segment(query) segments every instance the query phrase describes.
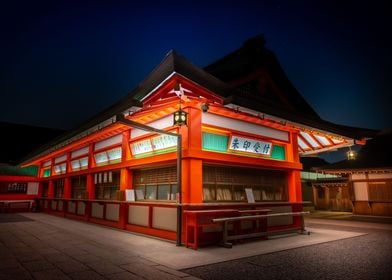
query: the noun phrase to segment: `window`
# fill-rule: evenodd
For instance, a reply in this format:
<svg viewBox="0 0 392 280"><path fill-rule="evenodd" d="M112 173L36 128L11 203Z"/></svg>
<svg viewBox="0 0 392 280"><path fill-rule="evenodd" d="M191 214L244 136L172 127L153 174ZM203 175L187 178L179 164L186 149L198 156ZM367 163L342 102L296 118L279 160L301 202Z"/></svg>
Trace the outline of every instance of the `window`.
<svg viewBox="0 0 392 280"><path fill-rule="evenodd" d="M49 177L51 174L51 168L49 167L50 168L45 168L43 171L43 177Z"/></svg>
<svg viewBox="0 0 392 280"><path fill-rule="evenodd" d="M72 198L79 199L87 198L86 188L87 184L87 180L86 176L78 176L76 177L72 177L71 181L72 191Z"/></svg>
<svg viewBox="0 0 392 280"><path fill-rule="evenodd" d="M122 149L121 147L117 147L109 150L97 153L93 156L95 156L95 160L97 165L103 165L116 163L121 162L122 154Z"/></svg>
<svg viewBox="0 0 392 280"><path fill-rule="evenodd" d="M76 171L83 170L88 168L88 157L85 157L81 158L74 160L71 161L71 165L72 171Z"/></svg>
<svg viewBox="0 0 392 280"><path fill-rule="evenodd" d="M54 166L54 170L56 175L63 174L67 173L66 172L66 163L64 162L65 163L58 164Z"/></svg>
<svg viewBox="0 0 392 280"><path fill-rule="evenodd" d="M108 172L95 173L94 175L95 187L95 195L96 199L102 199L113 200L117 199L117 194L119 190L120 184L120 171L110 171Z"/></svg>
<svg viewBox="0 0 392 280"><path fill-rule="evenodd" d="M54 183L55 194L55 198L63 198L64 194L64 179L57 179L59 180L55 180Z"/></svg>
<svg viewBox="0 0 392 280"><path fill-rule="evenodd" d="M47 182L42 182L42 197L48 197L48 195L49 183Z"/></svg>
<svg viewBox="0 0 392 280"><path fill-rule="evenodd" d="M256 201L287 201L287 177L285 172L280 171L249 169L234 167L225 167L209 166L203 166L203 201L246 201L245 189L250 187L253 191L254 197Z"/></svg>
<svg viewBox="0 0 392 280"><path fill-rule="evenodd" d="M133 174L133 184L136 194L136 200L176 200L177 187L176 168L174 165L173 167L169 167L153 169L143 170L135 170Z"/></svg>

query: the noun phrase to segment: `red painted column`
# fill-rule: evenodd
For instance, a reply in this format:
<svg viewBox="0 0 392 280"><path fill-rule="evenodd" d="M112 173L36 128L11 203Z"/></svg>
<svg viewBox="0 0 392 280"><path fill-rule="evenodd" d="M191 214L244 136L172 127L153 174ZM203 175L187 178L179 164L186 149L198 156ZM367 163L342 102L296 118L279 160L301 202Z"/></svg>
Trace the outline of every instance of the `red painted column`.
<svg viewBox="0 0 392 280"><path fill-rule="evenodd" d="M130 130L129 130L122 132L122 161L126 161L130 159L131 159L131 154L129 142L130 138Z"/></svg>
<svg viewBox="0 0 392 280"><path fill-rule="evenodd" d="M301 170L292 170L288 172L288 185L289 201L292 202L298 202L302 201L302 187L300 174ZM287 160L293 162L299 163L300 161L298 146L298 132L290 132L290 145L288 145L288 149L290 149L287 153Z"/></svg>
<svg viewBox="0 0 392 280"><path fill-rule="evenodd" d="M54 180L49 180L48 193L48 198L54 198L55 189L54 188Z"/></svg>
<svg viewBox="0 0 392 280"><path fill-rule="evenodd" d="M289 172L288 177L289 200L291 202L301 202L302 200L302 187L300 175L300 171L297 170L293 170Z"/></svg>
<svg viewBox="0 0 392 280"><path fill-rule="evenodd" d="M127 168L122 168L120 171L120 191L122 191L124 200L125 200L125 190L133 188L132 187L132 178L133 172ZM121 229L125 229L128 222L128 214L129 204L123 201L120 205L119 221L118 226Z"/></svg>
<svg viewBox="0 0 392 280"><path fill-rule="evenodd" d="M66 177L65 179L64 177L64 198L66 199L70 199L72 195L72 194L71 178L70 177Z"/></svg>
<svg viewBox="0 0 392 280"><path fill-rule="evenodd" d="M94 174L87 174L86 177L86 183L87 199L95 199L95 187L94 178Z"/></svg>
<svg viewBox="0 0 392 280"><path fill-rule="evenodd" d="M202 159L187 158L182 159L182 203L202 203ZM181 127L181 131L183 140L183 155L188 152L201 150L202 136L202 120L201 122L202 114L201 108L196 106L194 107L188 107L188 125Z"/></svg>
<svg viewBox="0 0 392 280"><path fill-rule="evenodd" d="M298 132L291 132L290 134L291 150L288 154L290 155L288 159L290 161L296 162L300 162L299 150L298 141Z"/></svg>
<svg viewBox="0 0 392 280"><path fill-rule="evenodd" d="M202 190L202 160L198 159L184 159L182 162L182 184L183 192L182 190L183 195L182 200L183 203L202 203L203 199Z"/></svg>
<svg viewBox="0 0 392 280"><path fill-rule="evenodd" d="M89 161L88 166L89 168L93 168L97 165L95 163L94 152L94 144L90 144L89 147L89 152L88 157Z"/></svg>
<svg viewBox="0 0 392 280"><path fill-rule="evenodd" d="M43 192L43 186L42 182L39 182L39 185L37 198L42 198Z"/></svg>
<svg viewBox="0 0 392 280"><path fill-rule="evenodd" d="M122 168L120 171L120 190L124 191L124 190L133 188L132 187L132 171L127 168Z"/></svg>

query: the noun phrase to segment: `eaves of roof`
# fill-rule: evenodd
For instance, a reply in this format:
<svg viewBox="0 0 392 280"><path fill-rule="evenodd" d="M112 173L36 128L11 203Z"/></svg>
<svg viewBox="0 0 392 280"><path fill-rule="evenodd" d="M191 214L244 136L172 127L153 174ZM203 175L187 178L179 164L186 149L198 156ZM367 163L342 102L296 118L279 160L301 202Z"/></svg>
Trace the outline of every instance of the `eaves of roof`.
<svg viewBox="0 0 392 280"><path fill-rule="evenodd" d="M358 140L365 138L371 138L375 136L378 132L377 130L347 126L333 123L327 121L315 116L311 116L304 114L295 114L289 111L286 111L281 108L275 107L271 105L266 104L257 99L245 98L237 95L233 95L228 98L226 98L225 103L229 104L230 103L243 107L274 116L281 118L284 120L290 121L310 127L317 128L324 131L351 138Z"/></svg>
<svg viewBox="0 0 392 280"><path fill-rule="evenodd" d="M315 168L314 169L326 172L330 172L337 171L341 172L345 171L349 172L358 171L362 171L371 170L375 171L392 170L392 157L390 156L392 151L391 140L392 142L392 133L390 132L387 133L381 132L370 140L358 152L356 160L345 160L338 162Z"/></svg>

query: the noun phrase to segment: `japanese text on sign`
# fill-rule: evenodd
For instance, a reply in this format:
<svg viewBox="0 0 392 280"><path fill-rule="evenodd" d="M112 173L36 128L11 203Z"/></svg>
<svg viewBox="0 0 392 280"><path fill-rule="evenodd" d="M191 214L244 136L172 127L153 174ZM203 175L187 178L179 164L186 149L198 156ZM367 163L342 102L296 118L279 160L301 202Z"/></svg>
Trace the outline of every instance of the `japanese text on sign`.
<svg viewBox="0 0 392 280"><path fill-rule="evenodd" d="M246 138L236 136L232 136L229 145L229 149L231 150L244 152L253 153L264 155L270 155L272 150L272 143L257 140Z"/></svg>
<svg viewBox="0 0 392 280"><path fill-rule="evenodd" d="M174 147L177 145L177 141L176 137L168 135L161 135L156 137L138 142L131 144L131 149L133 154L136 155L149 152L156 151L172 147Z"/></svg>

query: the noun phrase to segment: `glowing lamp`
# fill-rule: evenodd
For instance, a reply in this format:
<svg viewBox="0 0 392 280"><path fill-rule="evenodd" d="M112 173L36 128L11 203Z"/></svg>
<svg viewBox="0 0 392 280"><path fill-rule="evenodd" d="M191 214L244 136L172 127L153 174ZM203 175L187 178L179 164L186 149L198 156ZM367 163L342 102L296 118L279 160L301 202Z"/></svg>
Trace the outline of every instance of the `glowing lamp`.
<svg viewBox="0 0 392 280"><path fill-rule="evenodd" d="M347 159L350 160L355 160L357 156L357 155L356 151L354 151L350 149L351 150L347 151L346 156L347 154Z"/></svg>
<svg viewBox="0 0 392 280"><path fill-rule="evenodd" d="M180 110L175 112L174 111L173 118L173 124L176 125L180 126L183 125L187 125L187 115L188 113L184 111Z"/></svg>

